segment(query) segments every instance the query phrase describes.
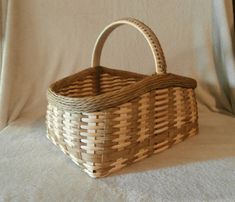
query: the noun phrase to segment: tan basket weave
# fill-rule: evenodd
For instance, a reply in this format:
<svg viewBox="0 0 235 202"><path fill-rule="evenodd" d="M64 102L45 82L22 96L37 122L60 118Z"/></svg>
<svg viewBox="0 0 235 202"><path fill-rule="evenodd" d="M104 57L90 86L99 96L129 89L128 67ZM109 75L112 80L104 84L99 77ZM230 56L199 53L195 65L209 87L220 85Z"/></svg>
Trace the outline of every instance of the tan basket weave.
<svg viewBox="0 0 235 202"><path fill-rule="evenodd" d="M105 28L98 38L93 52L92 63L92 67L73 75L58 81L51 85L48 91L47 132L48 138L55 144L91 177L102 177L151 155L160 152L185 139L198 133L198 121L197 107L194 90L196 86L196 81L192 79L172 74L166 73L166 64L163 52L156 36L148 27L138 20L131 18L127 18L114 22ZM150 76L106 68L100 66L100 55L105 41L111 32L117 27L124 24L128 24L136 28L143 34L150 46L154 57L156 68L156 74Z"/></svg>

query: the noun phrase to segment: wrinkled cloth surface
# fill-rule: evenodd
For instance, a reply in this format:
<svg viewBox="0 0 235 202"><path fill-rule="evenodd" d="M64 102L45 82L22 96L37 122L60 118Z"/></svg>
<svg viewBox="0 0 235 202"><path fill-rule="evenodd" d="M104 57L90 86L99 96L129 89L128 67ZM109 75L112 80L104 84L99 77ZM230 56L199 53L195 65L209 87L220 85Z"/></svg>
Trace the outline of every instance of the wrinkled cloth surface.
<svg viewBox="0 0 235 202"><path fill-rule="evenodd" d="M146 201L150 202L159 201L186 201L234 201L235 197L235 151L234 147L235 143L235 118L224 115L210 112L204 108L200 108L200 135L192 137L168 150L150 157L123 169L105 178L97 179L92 179L80 170L80 168L75 164L46 138L44 119L43 118L37 121L29 121L29 117L17 120L0 133L0 201L52 201L50 202L85 201L93 202L100 201L129 201L133 202Z"/></svg>
<svg viewBox="0 0 235 202"><path fill-rule="evenodd" d="M1 0L1 55L0 72L1 76L0 83L0 128L4 127L10 122L24 114L34 113L35 118L44 115L46 110L46 90L51 83L61 78L72 74L90 66L92 51L97 37L104 27L115 20L129 16L139 19L149 26L156 34L160 41L166 57L167 65L167 71L173 73L191 77L197 80L198 84L197 91L197 100L214 111L225 111L235 113L235 69L233 43L234 38L232 0L179 0L165 1L165 0L133 1L104 0L98 1L86 0L72 0L68 1L58 0L49 1L45 0L38 1L34 0ZM101 65L113 68L128 70L141 73L151 74L155 72L154 61L150 48L142 35L132 27L122 26L112 33L105 44L101 60Z"/></svg>
<svg viewBox="0 0 235 202"><path fill-rule="evenodd" d="M64 201L167 201L235 201L235 195L235 84L234 45L234 27L232 7L232 0L160 0L134 1L102 0L98 1L86 0L48 0L0 0L0 143L0 201ZM191 77L197 80L198 84L196 91L199 108L199 135L191 138L169 150L132 165L106 178L96 180L90 178L85 174L46 138L45 114L46 110L46 90L51 83L61 78L72 74L90 66L92 50L96 39L103 28L114 20L129 16L139 19L149 26L158 36L166 57L168 72ZM113 32L105 44L100 65L147 74L155 73L154 62L150 49L141 34L127 26L122 26Z"/></svg>

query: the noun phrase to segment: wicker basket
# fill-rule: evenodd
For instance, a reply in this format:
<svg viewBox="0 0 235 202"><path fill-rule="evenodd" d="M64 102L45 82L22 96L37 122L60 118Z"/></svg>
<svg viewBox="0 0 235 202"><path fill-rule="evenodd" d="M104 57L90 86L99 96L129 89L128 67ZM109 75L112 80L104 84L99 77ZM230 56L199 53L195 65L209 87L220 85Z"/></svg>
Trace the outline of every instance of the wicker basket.
<svg viewBox="0 0 235 202"><path fill-rule="evenodd" d="M132 18L127 18L116 21L105 28L98 38L95 45L92 58L92 67L58 81L51 85L48 90L47 133L48 138L66 154L91 177L100 177L108 175L113 172L156 153L160 152L185 139L198 133L198 117L196 100L194 90L196 86L196 81L192 79L172 74L166 73L166 64L163 52L156 36L144 23ZM130 72L111 69L100 66L100 55L105 41L111 32L117 27L124 24L131 25L141 32L150 46L154 57L156 69L156 74L149 76Z"/></svg>

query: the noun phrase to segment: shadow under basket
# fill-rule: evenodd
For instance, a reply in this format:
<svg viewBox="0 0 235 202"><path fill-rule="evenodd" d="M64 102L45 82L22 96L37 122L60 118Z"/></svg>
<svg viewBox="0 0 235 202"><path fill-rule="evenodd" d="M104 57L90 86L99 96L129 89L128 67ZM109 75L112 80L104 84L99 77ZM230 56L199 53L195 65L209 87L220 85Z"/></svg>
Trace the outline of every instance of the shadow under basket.
<svg viewBox="0 0 235 202"><path fill-rule="evenodd" d="M97 50L101 49L100 40L107 32L111 32L109 28L115 25L126 24L130 24L142 29L145 25L139 21L131 18L117 21L107 27L98 39L94 50L92 67L58 81L51 85L47 93L48 97L47 122L47 137L65 153L91 177L99 177L106 176L113 172L156 153L160 152L185 139L198 133L198 120L197 105L194 90L196 86L196 81L190 78L180 76L171 74L165 72L164 57L163 53L160 48L156 54L161 54L157 61L158 69L157 73L150 76L119 70L110 69L99 65L99 56L97 60Z"/></svg>

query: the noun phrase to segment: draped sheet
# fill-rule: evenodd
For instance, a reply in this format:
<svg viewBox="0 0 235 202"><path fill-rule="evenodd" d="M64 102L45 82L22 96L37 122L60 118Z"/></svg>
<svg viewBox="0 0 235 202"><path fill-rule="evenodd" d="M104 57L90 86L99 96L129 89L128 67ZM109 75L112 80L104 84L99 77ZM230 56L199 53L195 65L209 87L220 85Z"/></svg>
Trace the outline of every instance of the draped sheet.
<svg viewBox="0 0 235 202"><path fill-rule="evenodd" d="M171 202L198 202L219 201L234 202L235 196L235 152L234 148L235 142L235 137L233 131L235 131L235 119L223 114L208 111L205 107L200 106L199 110L200 116L199 122L200 126L200 134L190 138L166 151L152 156L146 159L125 168L105 178L97 179L92 179L80 170L78 166L75 164L46 138L44 119L36 121L27 117L18 119L13 122L0 133L0 202L36 201L55 202L111 202L160 202L164 201Z"/></svg>
<svg viewBox="0 0 235 202"><path fill-rule="evenodd" d="M234 173L235 169L235 126L234 122L235 104L234 26L232 6L232 0L151 0L145 1L91 0L0 0L0 136L0 201L126 201L234 201L235 177ZM191 138L169 150L132 165L107 178L97 180L91 179L87 176L57 148L46 139L45 117L46 107L46 90L49 84L61 78L90 66L91 54L97 36L108 23L127 16L134 17L143 21L157 34L165 54L169 72L194 78L199 83L196 91L199 108L199 135ZM150 74L154 73L154 63L150 49L140 33L127 26L123 26L113 32L104 46L101 63L104 66Z"/></svg>
<svg viewBox="0 0 235 202"><path fill-rule="evenodd" d="M23 115L34 114L35 119L45 114L46 108L46 90L49 84L58 79L90 66L91 55L93 46L98 35L107 24L117 19L128 16L134 17L141 20L151 27L158 37L164 50L168 66L167 72L174 73L191 77L197 79L198 85L196 90L198 101L212 110L235 113L235 72L233 43L234 39L232 0L227 1L217 0L179 0L166 1L162 0L136 1L132 0L128 1L108 0L97 1L87 0L72 0L68 1L58 0L37 0L1 0L1 55L0 106L0 128L4 128L7 124ZM150 49L141 34L127 26L123 26L113 32L105 45L102 56L101 65L148 74L154 73L154 64Z"/></svg>

